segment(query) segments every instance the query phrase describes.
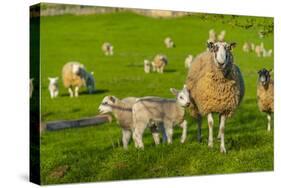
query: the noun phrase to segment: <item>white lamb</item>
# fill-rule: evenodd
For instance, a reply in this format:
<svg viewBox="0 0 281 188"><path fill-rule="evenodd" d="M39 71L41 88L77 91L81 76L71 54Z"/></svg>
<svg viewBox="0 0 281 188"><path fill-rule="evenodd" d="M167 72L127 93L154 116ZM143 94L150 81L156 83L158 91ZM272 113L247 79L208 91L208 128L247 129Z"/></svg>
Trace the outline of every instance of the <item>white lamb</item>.
<svg viewBox="0 0 281 188"><path fill-rule="evenodd" d="M106 56L112 56L114 52L113 51L114 47L112 46L113 45L108 42L104 42L106 43L103 43L102 48L102 50Z"/></svg>
<svg viewBox="0 0 281 188"><path fill-rule="evenodd" d="M146 59L144 61L144 72L146 73L150 73L152 68L152 65L150 61Z"/></svg>
<svg viewBox="0 0 281 188"><path fill-rule="evenodd" d="M50 92L50 95L52 99L57 97L59 93L59 86L58 82L59 78L58 77L54 77L54 78L49 77L48 80L49 78L49 86L48 88Z"/></svg>
<svg viewBox="0 0 281 188"><path fill-rule="evenodd" d="M166 47L167 48L171 48L175 47L175 45L173 41L170 37L166 37L168 38L165 38L164 43Z"/></svg>
<svg viewBox="0 0 281 188"><path fill-rule="evenodd" d="M173 88L169 90L176 96L176 99L169 99L157 97L147 97L141 98L134 104L132 108L133 118L133 122L134 130L133 137L135 141L135 146L138 148L144 148L142 137L145 129L149 126L151 122L156 122L156 125L163 124L167 135L167 139L168 143L172 143L173 127L178 124L183 128L183 131L181 139L182 144L185 141L186 137L187 126L187 122L184 118L185 113L185 109L190 103L189 93L185 86L181 91L179 91Z"/></svg>

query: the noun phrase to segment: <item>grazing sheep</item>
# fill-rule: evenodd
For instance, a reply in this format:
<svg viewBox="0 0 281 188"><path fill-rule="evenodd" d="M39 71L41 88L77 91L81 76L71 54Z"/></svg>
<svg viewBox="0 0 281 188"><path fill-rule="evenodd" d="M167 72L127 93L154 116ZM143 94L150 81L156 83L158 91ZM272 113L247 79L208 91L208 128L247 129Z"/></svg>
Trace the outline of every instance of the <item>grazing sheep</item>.
<svg viewBox="0 0 281 188"><path fill-rule="evenodd" d="M144 60L144 72L146 73L150 73L152 68L152 65L150 61L148 60Z"/></svg>
<svg viewBox="0 0 281 188"><path fill-rule="evenodd" d="M234 47L235 43L218 42L214 43L210 42L208 45L209 51L198 55L193 61L191 68L189 70L186 82L188 90L190 91L191 104L189 109L192 116L197 118L198 124L198 140L201 141L201 130L202 116L208 116L209 133L208 146L213 148L213 125L214 123L212 115L214 113L218 113L220 118L219 136L221 139L220 151L224 153L226 152L224 140L224 132L225 122L228 117L231 117L239 105L244 95L244 83L242 75L238 67L234 63L234 59L231 51Z"/></svg>
<svg viewBox="0 0 281 188"><path fill-rule="evenodd" d="M269 71L263 68L264 69L259 70L258 72L259 76L257 88L257 96L258 106L260 111L266 113L267 115L268 122L267 129L269 132L271 129L271 117L274 112L274 81L271 79L270 74L271 70Z"/></svg>
<svg viewBox="0 0 281 188"><path fill-rule="evenodd" d="M256 45L255 48L255 52L258 57L261 57L264 50L264 46L262 42L260 45Z"/></svg>
<svg viewBox="0 0 281 188"><path fill-rule="evenodd" d="M35 79L31 78L30 79L29 85L29 89L30 99L32 96L34 87L33 86L33 80Z"/></svg>
<svg viewBox="0 0 281 188"><path fill-rule="evenodd" d="M251 51L251 44L247 42L245 42L243 46L243 51L248 53L249 52Z"/></svg>
<svg viewBox="0 0 281 188"><path fill-rule="evenodd" d="M181 140L181 144L185 141L186 137L187 126L187 122L184 118L185 112L185 108L190 104L189 93L185 86L180 92L175 89L170 89L172 93L176 96L176 99L168 99L157 97L146 97L138 99L136 103L132 107L134 132L133 136L136 143L135 144L137 148L144 148L142 140L142 136L146 127L149 126L150 122L155 122L164 124L165 131L167 135L167 139L168 143L172 143L173 126L180 125L183 129Z"/></svg>
<svg viewBox="0 0 281 188"><path fill-rule="evenodd" d="M168 63L168 60L166 56L161 54L157 54L159 55L156 55L152 63L153 70L155 73L155 71L159 73L163 73L165 67Z"/></svg>
<svg viewBox="0 0 281 188"><path fill-rule="evenodd" d="M224 31L223 29L218 36L218 42L224 42L225 37L226 33L225 29Z"/></svg>
<svg viewBox="0 0 281 188"><path fill-rule="evenodd" d="M69 62L63 66L62 73L62 77L64 86L69 89L68 90L70 95L70 97L76 96L74 97L78 97L79 93L79 89L83 86L86 86L88 90L89 94L91 94L95 89L95 81L93 76L93 72L90 73L86 71L85 67L81 64L78 62Z"/></svg>
<svg viewBox="0 0 281 188"><path fill-rule="evenodd" d="M263 57L271 57L272 55L272 51L273 53L272 49L266 50L267 49L263 49Z"/></svg>
<svg viewBox="0 0 281 188"><path fill-rule="evenodd" d="M53 78L49 77L48 80L49 78L49 86L48 88L50 92L50 95L52 99L57 97L59 93L59 89L58 80L59 78L57 77Z"/></svg>
<svg viewBox="0 0 281 188"><path fill-rule="evenodd" d="M175 46L174 42L173 41L170 37L166 37L168 38L165 38L164 43L167 49L168 48L174 48Z"/></svg>
<svg viewBox="0 0 281 188"><path fill-rule="evenodd" d="M188 55L185 60L185 68L187 68L185 69L190 68L191 64L192 64L193 56L192 55Z"/></svg>
<svg viewBox="0 0 281 188"><path fill-rule="evenodd" d="M117 98L114 96L106 96L102 101L102 102L98 108L101 114L103 114L112 113L114 117L115 117L122 130L122 141L124 149L127 149L127 147L133 131L132 108L132 107L135 103L137 99L138 98L132 97L128 97L121 100ZM159 144L159 138L158 131L155 126L152 122L150 122L150 126L153 136L155 143L155 144Z"/></svg>
<svg viewBox="0 0 281 188"><path fill-rule="evenodd" d="M106 43L103 43L102 48L102 50L106 56L112 56L114 52L113 51L114 47L108 42L104 42Z"/></svg>

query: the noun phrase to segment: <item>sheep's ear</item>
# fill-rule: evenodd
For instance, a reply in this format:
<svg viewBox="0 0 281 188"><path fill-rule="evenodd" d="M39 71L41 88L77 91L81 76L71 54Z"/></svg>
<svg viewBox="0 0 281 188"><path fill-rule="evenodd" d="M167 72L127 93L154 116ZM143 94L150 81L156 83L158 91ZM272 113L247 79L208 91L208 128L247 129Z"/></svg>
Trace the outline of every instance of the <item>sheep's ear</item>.
<svg viewBox="0 0 281 188"><path fill-rule="evenodd" d="M110 96L109 98L111 102L112 101L114 104L116 102L116 98L114 96Z"/></svg>
<svg viewBox="0 0 281 188"><path fill-rule="evenodd" d="M229 46L230 48L231 51L235 46L236 48L237 43L236 45L236 42L232 42L232 44L231 42Z"/></svg>
<svg viewBox="0 0 281 188"><path fill-rule="evenodd" d="M177 95L179 91L174 88L170 88L171 93L176 96L177 96Z"/></svg>
<svg viewBox="0 0 281 188"><path fill-rule="evenodd" d="M214 43L212 42L207 42L207 47L211 52L214 48Z"/></svg>

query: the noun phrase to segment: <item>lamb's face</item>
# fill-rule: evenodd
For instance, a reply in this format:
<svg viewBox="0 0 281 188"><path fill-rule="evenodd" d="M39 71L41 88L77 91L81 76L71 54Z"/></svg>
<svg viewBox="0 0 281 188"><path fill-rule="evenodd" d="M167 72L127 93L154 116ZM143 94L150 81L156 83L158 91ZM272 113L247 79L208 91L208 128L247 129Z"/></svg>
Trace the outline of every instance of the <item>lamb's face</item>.
<svg viewBox="0 0 281 188"><path fill-rule="evenodd" d="M115 103L117 99L115 98L117 97L111 96L106 96L102 101L101 105L100 103L99 109L98 107L100 113L102 114L111 113L112 111L112 107Z"/></svg>
<svg viewBox="0 0 281 188"><path fill-rule="evenodd" d="M267 69L264 68L258 71L259 77L259 82L264 86L265 86L269 83L270 79L270 71L272 70L268 71Z"/></svg>
<svg viewBox="0 0 281 188"><path fill-rule="evenodd" d="M59 78L58 77L54 77L54 78L49 77L49 79L48 77L50 85L56 85L58 82Z"/></svg>
<svg viewBox="0 0 281 188"><path fill-rule="evenodd" d="M214 58L216 66L220 69L224 69L226 68L228 64L232 62L232 55L231 50L235 47L236 43L231 43L229 44L225 42L218 42L214 43L212 42L208 42L208 47L209 51L213 53L214 54Z"/></svg>
<svg viewBox="0 0 281 188"><path fill-rule="evenodd" d="M184 107L188 107L190 104L190 95L188 90L184 84L184 86L182 90L180 90L180 91L173 88L170 89L170 90L176 97L177 102L180 106Z"/></svg>

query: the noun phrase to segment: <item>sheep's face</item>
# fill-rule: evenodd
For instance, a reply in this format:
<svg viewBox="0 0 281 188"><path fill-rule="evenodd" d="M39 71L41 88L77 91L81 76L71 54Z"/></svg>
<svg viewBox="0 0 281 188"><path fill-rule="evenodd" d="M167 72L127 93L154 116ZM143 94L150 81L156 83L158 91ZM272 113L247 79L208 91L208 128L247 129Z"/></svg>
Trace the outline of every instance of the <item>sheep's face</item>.
<svg viewBox="0 0 281 188"><path fill-rule="evenodd" d="M180 91L173 88L170 89L170 90L176 97L177 102L180 106L184 107L188 107L190 104L190 95L188 90L184 84L184 86L182 90L180 90Z"/></svg>
<svg viewBox="0 0 281 188"><path fill-rule="evenodd" d="M270 74L271 70L268 71L268 70L264 68L258 71L259 77L259 82L264 86L265 86L269 83L270 79Z"/></svg>
<svg viewBox="0 0 281 188"><path fill-rule="evenodd" d="M226 68L228 64L232 62L232 54L231 52L234 47L235 47L236 43L231 43L229 44L225 42L218 42L214 43L212 42L208 42L208 48L210 52L214 54L214 58L216 66L220 69L224 69Z"/></svg>
<svg viewBox="0 0 281 188"><path fill-rule="evenodd" d="M111 113L112 111L112 106L115 105L117 98L113 96L106 96L102 101L102 102L99 107L99 109L98 107L100 113L102 114Z"/></svg>
<svg viewBox="0 0 281 188"><path fill-rule="evenodd" d="M94 90L94 81L93 72L89 73L87 73L86 84L86 86L88 90L89 94L92 94Z"/></svg>
<svg viewBox="0 0 281 188"><path fill-rule="evenodd" d="M49 77L48 80L49 78L50 85L56 85L58 82L59 78L58 77L54 77L54 78Z"/></svg>

